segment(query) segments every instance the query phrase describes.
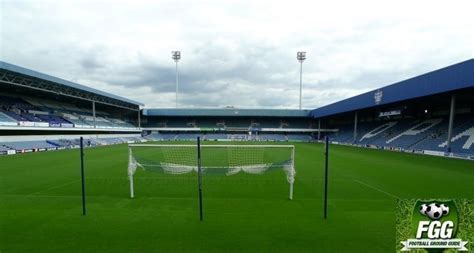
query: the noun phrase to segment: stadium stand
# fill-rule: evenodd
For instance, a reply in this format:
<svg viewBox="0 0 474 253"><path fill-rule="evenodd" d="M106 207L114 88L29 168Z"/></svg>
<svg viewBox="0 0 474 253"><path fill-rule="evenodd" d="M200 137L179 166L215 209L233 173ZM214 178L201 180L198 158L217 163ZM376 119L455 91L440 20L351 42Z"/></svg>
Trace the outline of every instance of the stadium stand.
<svg viewBox="0 0 474 253"><path fill-rule="evenodd" d="M372 123L363 123L359 124L359 129L364 129L359 131L359 136L354 144L353 139L353 128L349 124L339 128L339 133L329 134L331 141L341 143L365 146L385 147L393 149L399 149L417 151L427 150L445 152L447 144L446 137L447 139L448 118L434 118L423 120L392 120L376 124ZM474 154L474 117L468 115L464 115L458 117L454 124L453 130L452 147L452 152L462 154Z"/></svg>
<svg viewBox="0 0 474 253"><path fill-rule="evenodd" d="M141 103L64 80L0 61L0 81L1 85L0 96L0 154L12 154L26 152L71 148L78 147L78 136L84 136L88 146L103 145L117 143L145 141L140 137L140 116L139 112Z"/></svg>
<svg viewBox="0 0 474 253"><path fill-rule="evenodd" d="M54 104L53 102L44 100L40 101L30 97L25 99L18 97L4 96L0 96L0 104L1 108L0 115L0 122L5 122L17 123L7 125L28 126L55 127L67 127L90 128L104 128L137 128L130 123L123 120L111 117L105 112L97 111L95 120L90 111L85 108L80 108L70 104L64 103L58 103Z"/></svg>
<svg viewBox="0 0 474 253"><path fill-rule="evenodd" d="M286 141L288 140L286 136L283 134L276 134L262 133L257 136L257 140L264 141Z"/></svg>
<svg viewBox="0 0 474 253"><path fill-rule="evenodd" d="M466 61L384 87L313 110L311 114L318 122L322 122L326 128L338 128L339 132L327 134L333 143L338 143L427 154L474 159L474 95L474 58Z"/></svg>
<svg viewBox="0 0 474 253"><path fill-rule="evenodd" d="M147 120L145 128L160 134L164 140L195 140L197 136L202 136L203 140L226 140L283 141L312 141L312 134L318 130L315 123L309 116L309 111L299 110L244 109L227 108L225 109L144 109L144 115Z"/></svg>
<svg viewBox="0 0 474 253"><path fill-rule="evenodd" d="M288 141L312 141L313 139L313 137L309 134L296 134L290 133L292 134L287 134L287 137Z"/></svg>
<svg viewBox="0 0 474 253"><path fill-rule="evenodd" d="M205 134L204 137L205 140L222 140L227 138L227 134L223 133L207 133L209 134Z"/></svg>
<svg viewBox="0 0 474 253"><path fill-rule="evenodd" d="M177 134L175 140L193 140L193 141L197 139L198 135L200 137L203 135L199 133L179 133L181 134Z"/></svg>
<svg viewBox="0 0 474 253"><path fill-rule="evenodd" d="M4 143L4 146L9 147L7 148L15 150L19 151L21 150L38 149L56 149L56 146L44 141L26 141L24 142L12 142Z"/></svg>
<svg viewBox="0 0 474 253"><path fill-rule="evenodd" d="M0 119L1 125L16 126L28 126L51 127L67 127L90 128L100 128L137 129L134 125L126 121L108 116L106 112L97 111L95 121L92 113L83 108L79 108L69 104L61 103L55 104L49 101L37 101L33 98L24 99L7 96L0 96Z"/></svg>
<svg viewBox="0 0 474 253"><path fill-rule="evenodd" d="M171 141L194 140L199 136L204 140L275 141L319 141L319 137L329 136L332 142L359 146L474 159L474 58L460 63L409 79L319 108L311 110L245 109L232 108L214 109L143 109L140 114L140 103L6 63L0 61L0 80L5 88L0 93L0 131L7 133L5 139L0 134L0 154L33 150L52 150L78 147L77 133L84 135L87 146L93 146L146 141ZM61 131L61 135L41 140L35 139L31 131L38 135L44 136L43 130ZM101 137L94 136L88 131L97 132ZM19 138L10 138L13 131ZM24 87L25 82L32 87Z"/></svg>
<svg viewBox="0 0 474 253"><path fill-rule="evenodd" d="M302 120L275 118L271 119L263 118L253 119L255 118L221 118L217 117L213 119L205 118L192 118L194 119L179 117L168 117L155 120L154 117L148 117L148 123L145 127L152 128L220 128L232 130L236 128L246 130L254 128L269 128L292 129L311 129L310 118L306 118Z"/></svg>

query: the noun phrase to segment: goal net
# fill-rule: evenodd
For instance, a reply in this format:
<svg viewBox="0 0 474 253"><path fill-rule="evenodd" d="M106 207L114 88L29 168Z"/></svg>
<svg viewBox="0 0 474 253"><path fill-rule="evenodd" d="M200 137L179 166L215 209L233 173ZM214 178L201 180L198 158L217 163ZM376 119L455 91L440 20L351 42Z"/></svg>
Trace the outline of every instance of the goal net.
<svg viewBox="0 0 474 253"><path fill-rule="evenodd" d="M285 172L287 180L289 184L289 198L292 199L293 195L293 187L295 174L294 159L294 145L200 145L201 149L201 171L202 175L210 174L226 176L231 176L239 173L258 174L263 174L275 170L281 170ZM128 174L130 181L130 192L132 199L134 195L133 176L138 168L149 171L170 174L182 174L198 172L198 150L197 145L176 145L142 144L129 144L129 157Z"/></svg>

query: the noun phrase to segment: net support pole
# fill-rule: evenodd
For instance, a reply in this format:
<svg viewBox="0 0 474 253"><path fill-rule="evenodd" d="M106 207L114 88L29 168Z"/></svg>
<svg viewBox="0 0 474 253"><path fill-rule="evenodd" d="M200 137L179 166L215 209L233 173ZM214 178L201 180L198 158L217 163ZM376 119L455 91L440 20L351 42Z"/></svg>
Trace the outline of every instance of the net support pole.
<svg viewBox="0 0 474 253"><path fill-rule="evenodd" d="M199 203L199 207L200 221L203 221L203 216L202 197L202 179L201 160L201 151L200 138L198 135L197 140L197 163L198 171L198 185Z"/></svg>
<svg viewBox="0 0 474 253"><path fill-rule="evenodd" d="M133 179L133 175L131 175L129 176L130 186L130 198L132 198L133 200L134 196L134 186Z"/></svg>
<svg viewBox="0 0 474 253"><path fill-rule="evenodd" d="M129 170L128 175L129 175L130 191L130 198L134 199L134 188L133 173L132 174ZM132 152L130 147L128 148L129 150L129 162L132 161L133 157L132 159Z"/></svg>
<svg viewBox="0 0 474 253"><path fill-rule="evenodd" d="M290 180L289 198L291 201L293 198L293 193L294 179L295 161L295 149L293 146L292 151L291 157L292 163L292 167L290 172L289 172L291 177Z"/></svg>
<svg viewBox="0 0 474 253"><path fill-rule="evenodd" d="M86 215L86 208L85 191L85 186L84 167L84 157L83 146L84 142L83 141L83 137L80 137L80 159L81 175L81 179L82 197L82 211L83 215Z"/></svg>
<svg viewBox="0 0 474 253"><path fill-rule="evenodd" d="M325 168L324 187L324 219L327 219L327 208L328 190L328 166L329 148L329 137L327 136L325 136Z"/></svg>

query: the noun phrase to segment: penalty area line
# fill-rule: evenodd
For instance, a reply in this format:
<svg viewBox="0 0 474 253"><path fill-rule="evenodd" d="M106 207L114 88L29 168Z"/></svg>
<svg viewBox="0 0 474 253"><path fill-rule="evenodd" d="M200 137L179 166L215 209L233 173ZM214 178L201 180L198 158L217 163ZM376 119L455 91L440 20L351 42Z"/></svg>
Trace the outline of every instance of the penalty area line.
<svg viewBox="0 0 474 253"><path fill-rule="evenodd" d="M46 192L66 186L70 185L79 181L80 180L74 180L63 184L54 186L46 189L42 190L29 194L29 195L34 196L40 194L38 193Z"/></svg>
<svg viewBox="0 0 474 253"><path fill-rule="evenodd" d="M398 196L383 190L379 188L364 182L357 179L352 179L353 181L358 183L369 188L379 192L396 199L401 198Z"/></svg>

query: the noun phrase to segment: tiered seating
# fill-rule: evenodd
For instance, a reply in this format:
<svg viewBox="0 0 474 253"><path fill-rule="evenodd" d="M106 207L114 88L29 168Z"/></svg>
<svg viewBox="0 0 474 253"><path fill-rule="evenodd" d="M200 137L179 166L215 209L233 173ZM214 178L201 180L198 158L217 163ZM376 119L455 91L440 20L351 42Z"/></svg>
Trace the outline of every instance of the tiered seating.
<svg viewBox="0 0 474 253"><path fill-rule="evenodd" d="M37 115L39 116L37 117L46 122L49 122L50 126L63 126L73 127L72 123L58 116L49 114L47 115Z"/></svg>
<svg viewBox="0 0 474 253"><path fill-rule="evenodd" d="M353 126L351 125L345 125L340 127L338 132L328 135L331 137L331 141L342 143L352 143L353 137Z"/></svg>
<svg viewBox="0 0 474 253"><path fill-rule="evenodd" d="M307 134L287 134L287 139L290 141L311 141L312 139L311 135Z"/></svg>
<svg viewBox="0 0 474 253"><path fill-rule="evenodd" d="M10 150L11 150L11 149L2 145L0 147L0 152L2 152L2 153L7 151Z"/></svg>
<svg viewBox="0 0 474 253"><path fill-rule="evenodd" d="M209 140L225 139L227 138L227 134L219 133L211 133L209 134L210 133L206 134L203 138Z"/></svg>
<svg viewBox="0 0 474 253"><path fill-rule="evenodd" d="M202 135L198 133L181 133L179 134L178 134L176 139L179 140L196 140L197 137Z"/></svg>
<svg viewBox="0 0 474 253"><path fill-rule="evenodd" d="M454 137L452 145L452 152L467 153L474 153L474 126L473 126Z"/></svg>
<svg viewBox="0 0 474 253"><path fill-rule="evenodd" d="M258 135L257 139L263 141L286 141L288 140L286 136L282 134L268 134L262 133Z"/></svg>
<svg viewBox="0 0 474 253"><path fill-rule="evenodd" d="M401 120L399 121L398 121L392 126L388 128L384 131L373 137L373 138L374 139L367 143L367 142L364 144L369 144L382 147L394 147L399 148L401 147L397 146L397 142L391 143L387 143L390 139L396 140L395 137L400 135L402 133L413 127L419 123L418 121L408 120ZM368 132L374 130L372 129L368 130L370 131L362 132L364 131L359 131L359 136L363 136L364 135ZM360 124L362 129L364 124Z"/></svg>
<svg viewBox="0 0 474 253"><path fill-rule="evenodd" d="M10 142L4 143L4 147L5 146L11 149L18 150L38 149L54 149L57 147L45 141L24 141L22 142Z"/></svg>
<svg viewBox="0 0 474 253"><path fill-rule="evenodd" d="M456 127L453 131L452 141L451 145L452 149L452 152L459 153L467 153L474 154L474 119L470 119ZM446 149L447 143L445 140L436 147Z"/></svg>
<svg viewBox="0 0 474 253"><path fill-rule="evenodd" d="M131 124L122 120L118 119L111 118L109 117L105 117L111 124L113 126L117 126L125 128L134 128L136 127Z"/></svg>
<svg viewBox="0 0 474 253"><path fill-rule="evenodd" d="M422 120L405 120L365 123L358 124L358 136L356 144L410 150L429 150L447 152L447 140L448 118L433 118ZM474 118L470 115L455 117L451 148L452 153L459 153L474 154ZM339 133L330 134L331 141L346 143L352 143L353 137L353 125L345 125L339 127Z"/></svg>
<svg viewBox="0 0 474 253"><path fill-rule="evenodd" d="M443 120L439 118L429 119L417 122L417 124L393 137L386 141L386 144L397 147L401 148L406 149L415 144L421 141L426 138L428 134L432 131L434 127L438 126Z"/></svg>
<svg viewBox="0 0 474 253"><path fill-rule="evenodd" d="M31 109L35 109L36 108L32 105L19 98L12 97L8 96L0 96L0 107L1 107L6 110L18 110L25 111L25 112Z"/></svg>
<svg viewBox="0 0 474 253"><path fill-rule="evenodd" d="M446 151L446 146L440 145L446 142L447 138L448 119L446 119L439 126L435 128L428 134L426 138L413 146L412 148L418 150ZM470 126L470 122L472 119L464 116L460 116L455 119L453 127L453 137L465 130Z"/></svg>
<svg viewBox="0 0 474 253"><path fill-rule="evenodd" d="M76 115L73 113L66 113L64 112L60 114L68 121L72 123L77 127L86 128L88 128L93 127L90 124L83 120L77 115Z"/></svg>
<svg viewBox="0 0 474 253"><path fill-rule="evenodd" d="M177 136L177 134L175 133L161 133L161 135L164 141L165 140L175 140Z"/></svg>
<svg viewBox="0 0 474 253"><path fill-rule="evenodd" d="M395 121L389 121L385 122L378 122L368 123L366 124L367 126L365 131L360 131L363 133L358 135L358 143L361 144L373 144L376 140L380 138L386 137L390 134L389 133L393 132L394 126L399 122Z"/></svg>
<svg viewBox="0 0 474 253"><path fill-rule="evenodd" d="M74 105L65 103L54 102L41 99L25 98L25 99L6 96L0 96L0 125L6 125L1 123L6 121L10 125L16 124L22 126L61 127L69 127L92 128L94 125L98 128L135 128L133 125L125 121L111 117L109 113L100 111L96 112L96 116L95 123L92 115L91 108L79 108Z"/></svg>
<svg viewBox="0 0 474 253"><path fill-rule="evenodd" d="M18 124L17 122L14 118L7 116L7 115L0 111L0 125L7 126L16 126Z"/></svg>
<svg viewBox="0 0 474 253"><path fill-rule="evenodd" d="M163 138L160 133L152 133L143 137L145 140L152 141L156 141L163 140Z"/></svg>
<svg viewBox="0 0 474 253"><path fill-rule="evenodd" d="M168 117L165 119L159 119L149 118L148 120L147 127L174 128L225 128L230 130L234 129L243 130L241 129L260 128L285 128L292 129L290 128L306 129L310 128L310 119L290 119L268 118L238 118L240 117L232 118L214 118L204 117L200 118L178 117Z"/></svg>
<svg viewBox="0 0 474 253"><path fill-rule="evenodd" d="M54 150L68 148L77 148L79 145L79 139L54 139L50 140L39 140L35 141L27 140L22 141L6 142L0 143L0 154L5 154L9 150L15 150L20 153L29 151ZM93 138L84 138L84 144L86 147L91 146L103 145L107 145L131 142L141 142L146 139L138 136L131 136L129 137L121 137L99 138L101 139ZM23 136L22 139L28 139Z"/></svg>
<svg viewBox="0 0 474 253"><path fill-rule="evenodd" d="M58 147L71 147L79 145L79 140L77 139L71 139L73 140L65 139L60 139L58 140L47 140L47 142Z"/></svg>
<svg viewBox="0 0 474 253"><path fill-rule="evenodd" d="M2 114L3 113L7 116L14 119L14 120L19 121L25 121L25 118L24 118L18 114L14 113L15 112L6 111L2 110Z"/></svg>
<svg viewBox="0 0 474 253"><path fill-rule="evenodd" d="M242 141L247 140L249 139L247 134L227 134L227 138L225 138L229 140Z"/></svg>

